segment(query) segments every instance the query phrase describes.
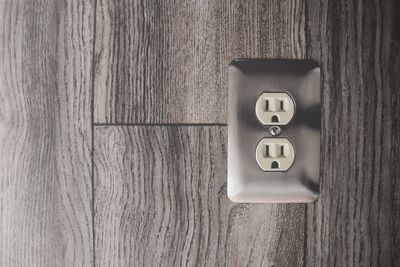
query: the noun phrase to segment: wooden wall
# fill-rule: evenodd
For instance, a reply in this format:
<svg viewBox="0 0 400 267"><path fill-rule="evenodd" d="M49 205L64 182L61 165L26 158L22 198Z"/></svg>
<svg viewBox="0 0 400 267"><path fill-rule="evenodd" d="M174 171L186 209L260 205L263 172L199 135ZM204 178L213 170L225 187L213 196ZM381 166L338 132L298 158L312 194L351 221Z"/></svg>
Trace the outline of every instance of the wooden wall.
<svg viewBox="0 0 400 267"><path fill-rule="evenodd" d="M123 0L114 1L98 0L85 1L69 0L5 0L0 3L0 266L215 266L400 266L400 19L400 4L393 0L261 0L253 1L169 0L165 1ZM314 204L233 204L226 197L227 95L227 65L233 58L313 58L321 64L322 120L322 151L320 197Z"/></svg>

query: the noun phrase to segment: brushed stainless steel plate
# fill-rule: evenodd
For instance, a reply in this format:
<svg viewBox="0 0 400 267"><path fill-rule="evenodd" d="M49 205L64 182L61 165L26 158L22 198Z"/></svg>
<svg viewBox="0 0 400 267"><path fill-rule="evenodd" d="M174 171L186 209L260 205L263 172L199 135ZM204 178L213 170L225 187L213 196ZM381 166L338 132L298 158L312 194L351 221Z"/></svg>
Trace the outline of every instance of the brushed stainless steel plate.
<svg viewBox="0 0 400 267"><path fill-rule="evenodd" d="M228 161L228 173L227 192L230 199L235 202L258 203L305 203L315 201L319 193L320 138L321 112L320 89L320 69L317 63L311 60L273 60L251 59L238 59L230 63L228 72L229 78ZM295 114L289 124L280 126L282 131L278 138L288 138L293 144L295 151L295 160L292 166L286 172L278 172L264 171L259 167L255 158L255 150L261 139L267 137L273 137L268 133L269 126L263 126L257 118L255 111L255 107L258 97L265 92L287 92L292 96L295 102Z"/></svg>

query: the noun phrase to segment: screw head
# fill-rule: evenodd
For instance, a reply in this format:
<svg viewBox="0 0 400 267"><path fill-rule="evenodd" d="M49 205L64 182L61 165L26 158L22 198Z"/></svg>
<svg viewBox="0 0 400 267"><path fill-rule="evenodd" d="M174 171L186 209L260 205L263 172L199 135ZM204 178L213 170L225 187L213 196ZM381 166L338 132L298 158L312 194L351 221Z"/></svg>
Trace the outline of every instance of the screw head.
<svg viewBox="0 0 400 267"><path fill-rule="evenodd" d="M272 126L269 128L269 132L271 136L276 136L280 135L281 131L281 128L278 126Z"/></svg>

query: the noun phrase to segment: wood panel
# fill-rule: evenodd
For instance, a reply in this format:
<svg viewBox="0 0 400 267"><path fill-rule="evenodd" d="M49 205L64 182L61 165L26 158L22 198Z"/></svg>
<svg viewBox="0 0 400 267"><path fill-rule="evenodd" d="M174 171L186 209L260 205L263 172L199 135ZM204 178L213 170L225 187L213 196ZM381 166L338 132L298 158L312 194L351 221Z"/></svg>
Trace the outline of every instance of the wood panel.
<svg viewBox="0 0 400 267"><path fill-rule="evenodd" d="M320 197L316 204L308 206L306 266L400 266L399 242L400 238L399 225L399 183L400 179L399 162L400 108L399 65L399 22L394 16L400 12L399 5L392 1L371 0L363 1L318 1L308 0L307 5L307 54L321 63L322 67L323 116L322 129L322 155Z"/></svg>
<svg viewBox="0 0 400 267"><path fill-rule="evenodd" d="M0 2L0 177L0 266L90 266L92 262L92 227L90 203L91 197L91 140L90 105L93 18L94 11L90 1L22 1L5 0Z"/></svg>
<svg viewBox="0 0 400 267"><path fill-rule="evenodd" d="M95 122L102 123L227 123L227 65L232 59L244 57L305 58L305 22L304 1L280 0L256 1L226 0L189 0L148 1L138 0L113 1L99 0L96 11L95 70Z"/></svg>
<svg viewBox="0 0 400 267"><path fill-rule="evenodd" d="M97 266L259 266L299 266L303 264L304 225L304 210L298 205L278 205L234 204L227 199L226 190L226 128L217 126L122 126L118 127L95 127L94 161L95 167L95 249Z"/></svg>

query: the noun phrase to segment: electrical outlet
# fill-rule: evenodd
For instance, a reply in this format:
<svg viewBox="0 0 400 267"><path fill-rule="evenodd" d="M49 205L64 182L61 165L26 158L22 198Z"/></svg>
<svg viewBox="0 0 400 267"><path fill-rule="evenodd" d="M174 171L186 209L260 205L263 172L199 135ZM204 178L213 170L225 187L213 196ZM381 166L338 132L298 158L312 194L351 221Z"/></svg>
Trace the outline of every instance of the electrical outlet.
<svg viewBox="0 0 400 267"><path fill-rule="evenodd" d="M295 110L295 104L293 98L287 93L268 92L261 94L256 103L255 111L258 119L263 125L286 125L290 122L293 117Z"/></svg>
<svg viewBox="0 0 400 267"><path fill-rule="evenodd" d="M263 138L258 144L256 150L256 160L260 168L264 171L287 171L292 165L294 161L295 155L295 151L293 146L291 142L286 138Z"/></svg>
<svg viewBox="0 0 400 267"><path fill-rule="evenodd" d="M319 191L320 133L321 108L320 93L320 69L317 63L311 60L273 60L251 59L239 59L231 62L228 69L229 91L228 128L228 170L227 195L233 202L250 203L305 203L312 202L318 197Z"/></svg>

